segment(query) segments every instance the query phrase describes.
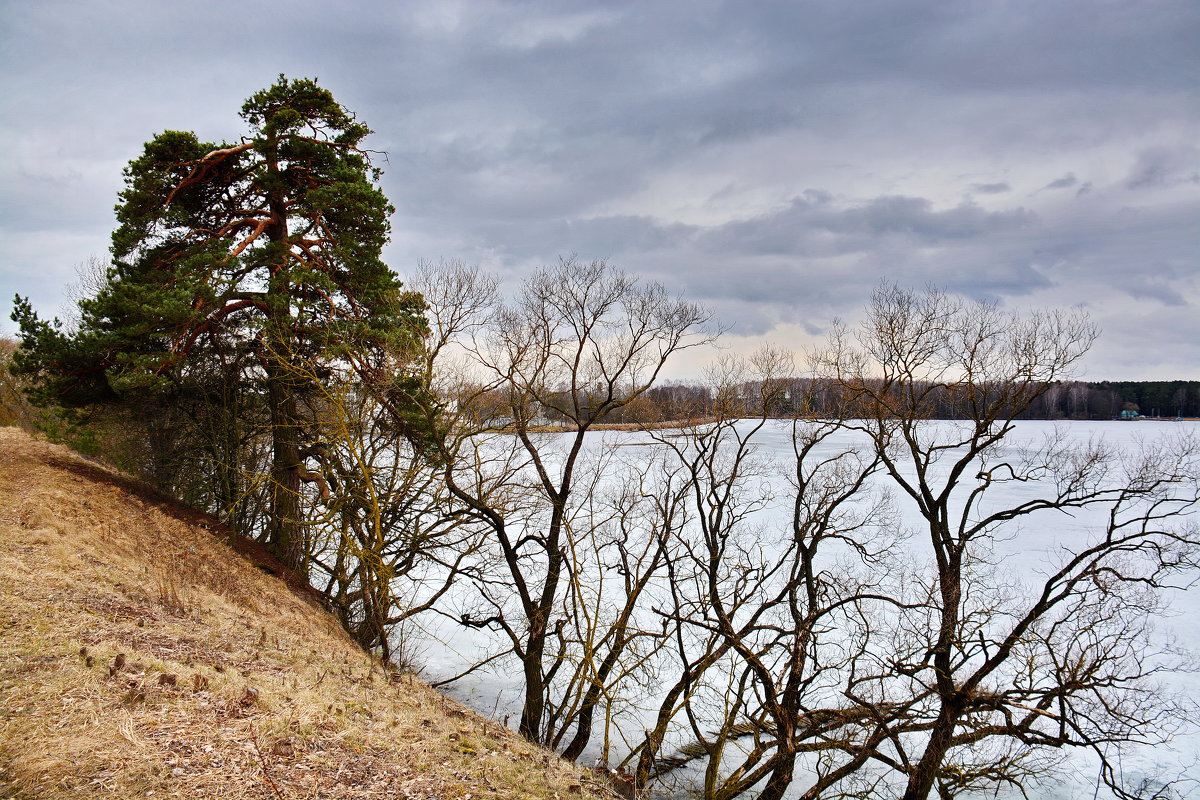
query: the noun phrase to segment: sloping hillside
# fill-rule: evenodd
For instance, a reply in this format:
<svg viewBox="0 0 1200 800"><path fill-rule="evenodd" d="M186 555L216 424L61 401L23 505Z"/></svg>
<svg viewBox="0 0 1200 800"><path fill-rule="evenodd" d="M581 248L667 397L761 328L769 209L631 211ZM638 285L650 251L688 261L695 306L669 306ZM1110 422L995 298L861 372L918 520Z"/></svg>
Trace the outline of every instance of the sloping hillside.
<svg viewBox="0 0 1200 800"><path fill-rule="evenodd" d="M235 552L213 524L62 448L35 441L12 427L0 429L0 798L138 797L219 798L547 798L608 793L570 766L434 692L410 676L392 673L360 651L299 587L288 588L261 554Z"/></svg>

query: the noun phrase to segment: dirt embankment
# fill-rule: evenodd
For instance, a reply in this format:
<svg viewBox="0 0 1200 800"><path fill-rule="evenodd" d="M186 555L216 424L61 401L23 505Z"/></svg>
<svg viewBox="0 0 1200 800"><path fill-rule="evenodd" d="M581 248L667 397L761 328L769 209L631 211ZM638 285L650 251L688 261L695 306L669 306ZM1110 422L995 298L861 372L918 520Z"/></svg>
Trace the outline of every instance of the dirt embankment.
<svg viewBox="0 0 1200 800"><path fill-rule="evenodd" d="M589 776L434 692L412 676L396 674L361 652L300 586L287 586L263 552L236 553L215 523L151 493L128 478L8 427L0 431L0 798L305 798L547 798L612 795Z"/></svg>

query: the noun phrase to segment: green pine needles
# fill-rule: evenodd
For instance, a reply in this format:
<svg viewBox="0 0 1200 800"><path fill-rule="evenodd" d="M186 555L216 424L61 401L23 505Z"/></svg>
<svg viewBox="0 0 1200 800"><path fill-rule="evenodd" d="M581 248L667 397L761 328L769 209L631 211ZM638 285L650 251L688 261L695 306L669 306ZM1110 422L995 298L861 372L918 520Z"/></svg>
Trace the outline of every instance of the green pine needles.
<svg viewBox="0 0 1200 800"><path fill-rule="evenodd" d="M69 406L136 400L172 403L207 398L204 416L229 415L240 433L214 450L212 461L246 473L244 446L258 428L271 431L264 534L276 553L290 566L303 570L306 559L300 499L305 444L320 437L308 398L315 395L311 383L323 376L349 375L374 390L381 390L411 427L417 428L427 396L411 368L426 330L422 297L406 290L381 258L394 210L376 184L379 176L361 142L372 132L314 80L280 77L277 83L251 97L241 109L249 131L237 142L204 142L191 132L167 131L155 137L126 169L112 241L113 261L102 289L81 303L78 331L38 319L26 301L18 297L13 317L21 325L22 349L14 367L35 378L37 399ZM227 490L243 494L252 488L244 482Z"/></svg>

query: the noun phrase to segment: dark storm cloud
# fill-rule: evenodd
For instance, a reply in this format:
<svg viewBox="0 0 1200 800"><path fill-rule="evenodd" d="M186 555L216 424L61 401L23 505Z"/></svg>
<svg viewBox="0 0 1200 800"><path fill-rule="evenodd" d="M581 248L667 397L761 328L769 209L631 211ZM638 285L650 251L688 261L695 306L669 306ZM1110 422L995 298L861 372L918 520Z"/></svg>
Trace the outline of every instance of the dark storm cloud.
<svg viewBox="0 0 1200 800"><path fill-rule="evenodd" d="M764 334L785 323L816 332L834 316L853 316L881 276L910 285L934 284L1012 305L1089 303L1108 329L1188 309L1197 302L1197 160L1200 6L1191 2L1005 3L869 2L392 2L275 4L221 0L193 7L145 0L0 4L0 130L7 156L0 166L0 291L31 293L39 307L53 314L76 264L105 251L122 167L157 130L187 128L212 141L240 136L237 108L279 73L316 76L377 131L369 146L384 152L384 188L397 209L388 259L403 273L423 257L475 260L512 278L561 254L603 257L711 303L742 331ZM1167 319L1182 364L1200 364L1200 331L1193 316ZM1111 369L1149 370L1120 354Z"/></svg>

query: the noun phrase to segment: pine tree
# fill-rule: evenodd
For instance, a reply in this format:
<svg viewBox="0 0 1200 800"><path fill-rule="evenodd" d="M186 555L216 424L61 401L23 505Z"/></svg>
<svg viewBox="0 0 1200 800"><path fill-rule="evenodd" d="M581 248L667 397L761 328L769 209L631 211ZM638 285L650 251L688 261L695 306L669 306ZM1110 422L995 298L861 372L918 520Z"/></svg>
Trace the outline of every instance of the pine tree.
<svg viewBox="0 0 1200 800"><path fill-rule="evenodd" d="M425 333L422 298L406 290L380 257L394 211L376 184L379 176L361 142L371 132L314 80L280 78L276 84L252 96L241 109L250 131L236 143L205 143L189 132L167 131L155 137L126 169L112 241L113 264L105 287L93 298L80 302L82 323L75 333L39 319L20 297L13 318L21 324L23 348L15 368L38 378L40 399L70 405L180 390L191 371L207 376L223 374L265 403L271 437L270 500L266 534L270 547L289 566L304 571L306 556L300 489L306 439L316 437L300 410L316 363L349 370L386 393L392 408L420 402L422 388L403 370Z"/></svg>

